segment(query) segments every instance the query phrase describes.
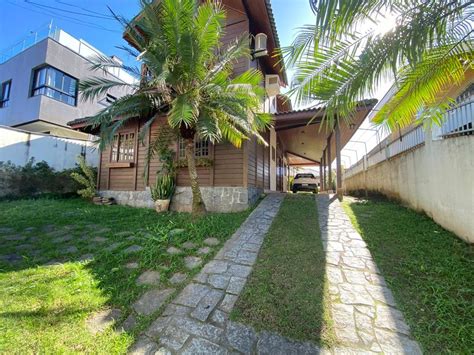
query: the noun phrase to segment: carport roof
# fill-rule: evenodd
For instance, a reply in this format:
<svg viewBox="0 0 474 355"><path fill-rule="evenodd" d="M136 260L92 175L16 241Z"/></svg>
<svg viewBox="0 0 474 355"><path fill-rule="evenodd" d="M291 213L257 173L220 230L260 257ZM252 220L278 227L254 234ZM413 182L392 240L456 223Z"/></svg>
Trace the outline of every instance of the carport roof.
<svg viewBox="0 0 474 355"><path fill-rule="evenodd" d="M288 161L290 165L318 165L327 147L329 137L331 148L331 163L335 158L336 151L334 139L330 139L332 135L332 130L328 130L320 126L325 113L325 107L315 107L304 109L281 112L274 114L274 126L282 143ZM341 142L343 148L351 138L357 129L377 102L377 100L373 99L358 102L356 112L353 119L349 122L343 120L340 122Z"/></svg>

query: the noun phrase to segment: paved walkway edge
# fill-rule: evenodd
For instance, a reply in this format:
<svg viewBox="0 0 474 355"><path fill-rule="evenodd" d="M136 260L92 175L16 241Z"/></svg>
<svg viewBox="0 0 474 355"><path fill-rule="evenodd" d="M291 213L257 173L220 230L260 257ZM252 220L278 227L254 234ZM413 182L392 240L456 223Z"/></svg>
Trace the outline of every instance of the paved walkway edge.
<svg viewBox="0 0 474 355"><path fill-rule="evenodd" d="M269 194L256 208L211 261L206 264L201 271L181 292L167 307L161 316L155 320L145 332L129 350L129 354L153 354L157 353L166 354L178 353L189 354L203 353L222 354L233 352L251 353L259 346L266 348L266 343L273 345L271 333L262 332L258 339L255 333L251 328L229 321L228 316L245 285L248 277L256 260L265 236L284 199L285 194Z"/></svg>
<svg viewBox="0 0 474 355"><path fill-rule="evenodd" d="M405 354L421 354L421 349L417 342L412 339L409 328L405 321L402 313L398 310L391 292L372 258L371 254L360 234L356 231L335 195L319 194L317 200L319 221L324 249L326 253L326 273L331 301L331 310L335 333L341 347L329 350L334 353L376 353Z"/></svg>

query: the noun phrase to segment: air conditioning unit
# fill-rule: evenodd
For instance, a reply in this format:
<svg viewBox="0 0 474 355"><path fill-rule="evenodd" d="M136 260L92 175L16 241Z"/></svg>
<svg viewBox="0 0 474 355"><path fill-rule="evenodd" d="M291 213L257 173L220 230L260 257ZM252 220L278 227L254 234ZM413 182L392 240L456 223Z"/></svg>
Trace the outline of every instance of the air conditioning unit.
<svg viewBox="0 0 474 355"><path fill-rule="evenodd" d="M279 75L266 75L265 78L265 88L268 96L271 97L280 94L280 82Z"/></svg>

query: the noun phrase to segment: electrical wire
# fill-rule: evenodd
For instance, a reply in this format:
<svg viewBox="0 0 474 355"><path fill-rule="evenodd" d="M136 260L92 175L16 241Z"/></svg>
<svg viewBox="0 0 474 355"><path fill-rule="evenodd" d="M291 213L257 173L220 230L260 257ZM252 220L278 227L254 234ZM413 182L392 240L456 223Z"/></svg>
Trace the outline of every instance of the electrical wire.
<svg viewBox="0 0 474 355"><path fill-rule="evenodd" d="M14 6L19 7L26 10L44 15L50 16L52 15L60 19L67 20L74 23L88 27L92 28L106 31L110 32L121 33L121 31L108 28L102 26L97 24L72 17L66 15L62 15L50 10L47 13L43 10L32 8L30 6L26 6L16 3L15 3L10 0L5 0L10 4ZM29 3L25 1L25 5ZM35 5L33 4L30 3L30 5Z"/></svg>

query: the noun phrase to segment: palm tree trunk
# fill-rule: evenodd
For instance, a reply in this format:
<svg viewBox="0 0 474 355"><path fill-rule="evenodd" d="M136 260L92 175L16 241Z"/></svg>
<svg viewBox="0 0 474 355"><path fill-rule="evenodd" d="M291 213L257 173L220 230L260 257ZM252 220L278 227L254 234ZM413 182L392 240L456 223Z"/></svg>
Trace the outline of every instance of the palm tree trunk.
<svg viewBox="0 0 474 355"><path fill-rule="evenodd" d="M188 169L191 185L192 194L193 198L192 203L192 214L197 215L204 214L206 211L205 205L201 195L196 167L195 161L194 148L194 141L191 137L191 139L186 139L185 155L187 160Z"/></svg>

